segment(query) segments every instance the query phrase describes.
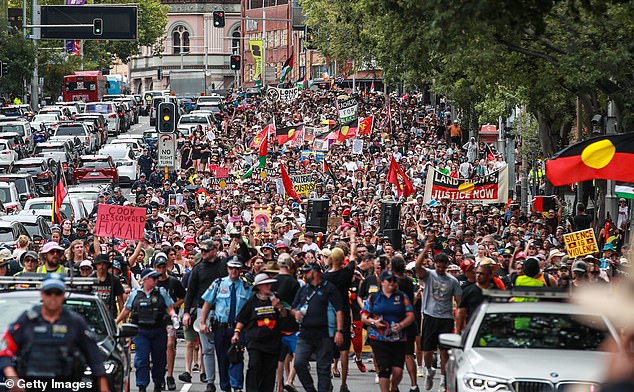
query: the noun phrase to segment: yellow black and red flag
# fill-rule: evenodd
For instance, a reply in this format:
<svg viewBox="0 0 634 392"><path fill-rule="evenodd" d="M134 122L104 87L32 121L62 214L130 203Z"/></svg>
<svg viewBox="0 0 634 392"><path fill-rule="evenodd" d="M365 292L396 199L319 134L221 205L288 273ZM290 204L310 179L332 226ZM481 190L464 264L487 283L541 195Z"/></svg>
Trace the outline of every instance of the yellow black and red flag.
<svg viewBox="0 0 634 392"><path fill-rule="evenodd" d="M606 135L588 139L570 146L558 152L551 159L546 162L546 174L551 183L556 186L561 186L594 179L603 179L628 182L634 182L634 133L624 133L626 134Z"/></svg>
<svg viewBox="0 0 634 392"><path fill-rule="evenodd" d="M276 137L277 141L280 146L285 144L290 141L295 140L298 136L300 131L302 131L304 126L303 124L298 124L292 126L277 128L275 129L276 133Z"/></svg>

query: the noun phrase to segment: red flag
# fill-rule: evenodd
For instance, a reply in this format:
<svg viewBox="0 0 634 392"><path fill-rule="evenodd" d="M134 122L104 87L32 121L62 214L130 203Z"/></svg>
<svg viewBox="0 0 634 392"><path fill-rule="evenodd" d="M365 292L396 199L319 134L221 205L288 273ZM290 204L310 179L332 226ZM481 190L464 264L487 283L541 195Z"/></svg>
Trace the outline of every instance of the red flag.
<svg viewBox="0 0 634 392"><path fill-rule="evenodd" d="M258 149L266 138L267 140L272 124L269 124L256 135L253 139L249 145L249 148L254 149Z"/></svg>
<svg viewBox="0 0 634 392"><path fill-rule="evenodd" d="M299 202L301 202L301 198L300 197L294 189L294 187L291 179L290 178L284 165L280 165L281 170L281 174L282 180L286 194L295 199Z"/></svg>
<svg viewBox="0 0 634 392"><path fill-rule="evenodd" d="M414 186L406 175L403 170L392 156L387 178L388 182L392 183L397 187L398 195L406 198L414 193Z"/></svg>
<svg viewBox="0 0 634 392"><path fill-rule="evenodd" d="M60 212L60 208L64 200L67 195L67 191L65 185L65 180L63 174L61 170L60 165L58 165L56 170L57 174L57 181L56 185L54 189L54 194L52 210L52 222L61 224L63 220Z"/></svg>
<svg viewBox="0 0 634 392"><path fill-rule="evenodd" d="M358 133L360 135L371 134L372 132L373 125L374 121L374 116L370 116L362 119L363 120L359 120L359 124Z"/></svg>

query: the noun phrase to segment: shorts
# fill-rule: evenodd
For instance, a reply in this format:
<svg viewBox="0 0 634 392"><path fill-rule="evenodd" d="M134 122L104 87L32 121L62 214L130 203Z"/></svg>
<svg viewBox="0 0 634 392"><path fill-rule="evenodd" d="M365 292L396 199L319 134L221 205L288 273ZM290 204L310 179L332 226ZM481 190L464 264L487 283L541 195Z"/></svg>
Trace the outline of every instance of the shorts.
<svg viewBox="0 0 634 392"><path fill-rule="evenodd" d="M405 358L405 342L386 342L369 339L369 344L373 351L377 369L377 373L389 371L394 367L403 369Z"/></svg>
<svg viewBox="0 0 634 392"><path fill-rule="evenodd" d="M184 337L187 342L196 342L199 336L197 332L194 330L192 326L191 326L184 328Z"/></svg>
<svg viewBox="0 0 634 392"><path fill-rule="evenodd" d="M407 335L407 340L405 343L405 354L408 355L415 356L415 342L416 336L414 335Z"/></svg>
<svg viewBox="0 0 634 392"><path fill-rule="evenodd" d="M278 361L284 361L287 354L294 354L296 350L297 338L298 332L288 335L282 335L281 343L282 343L280 351L280 355L278 357Z"/></svg>
<svg viewBox="0 0 634 392"><path fill-rule="evenodd" d="M428 315L424 315L422 329L422 342L421 346L423 351L433 351L439 348L439 335L443 333L452 333L454 326L454 319L446 319L436 318Z"/></svg>
<svg viewBox="0 0 634 392"><path fill-rule="evenodd" d="M176 337L176 330L172 325L168 325L167 327L166 325L167 335L169 337Z"/></svg>
<svg viewBox="0 0 634 392"><path fill-rule="evenodd" d="M340 357L340 352L343 351L348 351L350 350L351 342L351 327L350 325L346 325L343 329L343 342L341 346L337 346L334 342L334 339L333 342L333 357L337 359L341 358Z"/></svg>

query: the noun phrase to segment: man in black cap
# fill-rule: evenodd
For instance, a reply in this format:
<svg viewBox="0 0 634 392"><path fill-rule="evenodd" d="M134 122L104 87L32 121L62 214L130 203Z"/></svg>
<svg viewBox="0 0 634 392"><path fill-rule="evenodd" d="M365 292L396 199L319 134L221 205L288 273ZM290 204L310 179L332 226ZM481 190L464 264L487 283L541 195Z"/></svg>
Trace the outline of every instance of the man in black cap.
<svg viewBox="0 0 634 392"><path fill-rule="evenodd" d="M332 387L330 376L330 368L333 357L333 347L332 340L334 336L334 343L339 346L343 343L343 332L344 320L342 300L341 296L335 285L324 280L323 273L318 263L306 264L302 270L307 284L299 290L293 302L291 313L300 324L299 336L297 341L295 367L298 377L304 388L307 392L329 392ZM308 367L308 362L312 354L315 354L317 362L318 389L316 389ZM331 322L336 318L336 329L331 328ZM334 314L330 313L333 308Z"/></svg>
<svg viewBox="0 0 634 392"><path fill-rule="evenodd" d="M118 309L123 309L124 302L123 299L124 289L119 279L113 276L108 270L111 263L108 256L104 254L100 254L95 257L93 264L95 271L95 275L97 279L97 282L94 288L97 294L104 302L114 317L116 317L118 313Z"/></svg>
<svg viewBox="0 0 634 392"><path fill-rule="evenodd" d="M79 239L84 240L88 238L89 230L88 226L86 222L80 222L77 226L75 232L70 235L69 239L71 242L77 239Z"/></svg>
<svg viewBox="0 0 634 392"><path fill-rule="evenodd" d="M114 193L107 203L109 204L113 204L122 206L127 200L128 199L124 196L123 196L121 188L117 186L118 187L115 187L113 191Z"/></svg>
<svg viewBox="0 0 634 392"><path fill-rule="evenodd" d="M132 184L131 189L131 193L135 193L140 192L145 193L147 188L150 184L147 181L147 177L145 173L140 173L139 178L139 179Z"/></svg>

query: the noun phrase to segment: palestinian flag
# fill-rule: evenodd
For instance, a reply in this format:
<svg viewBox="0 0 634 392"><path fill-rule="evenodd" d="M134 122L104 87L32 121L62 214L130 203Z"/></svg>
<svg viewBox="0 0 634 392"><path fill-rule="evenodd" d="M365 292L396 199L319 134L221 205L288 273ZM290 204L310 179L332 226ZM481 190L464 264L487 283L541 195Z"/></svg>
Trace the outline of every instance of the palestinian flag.
<svg viewBox="0 0 634 392"><path fill-rule="evenodd" d="M356 137L359 129L358 119L355 119L339 126L339 130L337 141L342 142L348 139Z"/></svg>
<svg viewBox="0 0 634 392"><path fill-rule="evenodd" d="M331 171L330 167L327 162L325 158L323 161L323 172L332 178L333 181L335 185L338 183L337 177L336 177L334 172L332 171Z"/></svg>
<svg viewBox="0 0 634 392"><path fill-rule="evenodd" d="M56 223L61 224L63 220L61 215L60 208L67 194L65 183L65 179L62 171L61 170L61 165L56 165L56 175L57 181L56 185L54 189L54 195L52 203L52 223L55 224Z"/></svg>
<svg viewBox="0 0 634 392"><path fill-rule="evenodd" d="M555 154L553 158L546 162L546 174L551 183L556 186L561 186L594 179L602 179L629 182L634 182L634 141L634 133L624 133L626 134L605 135L593 138L574 144Z"/></svg>
<svg viewBox="0 0 634 392"><path fill-rule="evenodd" d="M298 135L298 131L303 131L304 124L298 124L287 127L277 128L275 129L277 142L280 146L285 144L291 141L296 139Z"/></svg>
<svg viewBox="0 0 634 392"><path fill-rule="evenodd" d="M360 135L371 134L372 132L374 120L374 116L370 116L362 119L363 120L359 120L358 127L358 134Z"/></svg>
<svg viewBox="0 0 634 392"><path fill-rule="evenodd" d="M264 168L266 164L266 160L268 153L268 134L263 139L259 147L258 161L254 163L251 167L242 177L243 180L252 176L253 172L256 168L260 168L260 169Z"/></svg>
<svg viewBox="0 0 634 392"><path fill-rule="evenodd" d="M286 61L283 66L279 82L280 84L284 83L284 81L289 73L292 71L294 60L294 54L291 54L291 55Z"/></svg>
<svg viewBox="0 0 634 392"><path fill-rule="evenodd" d="M403 196L406 198L414 193L414 187L412 183L392 155L390 165L387 177L388 182L389 182L396 186L397 190L399 196Z"/></svg>
<svg viewBox="0 0 634 392"><path fill-rule="evenodd" d="M617 197L621 198L630 199L634 199L634 183L617 183L615 186L615 192Z"/></svg>
<svg viewBox="0 0 634 392"><path fill-rule="evenodd" d="M284 165L282 164L281 166L280 164L281 176L284 188L286 194L299 202L301 202L301 198L300 197L294 189L294 187L291 179L287 172L287 171Z"/></svg>

